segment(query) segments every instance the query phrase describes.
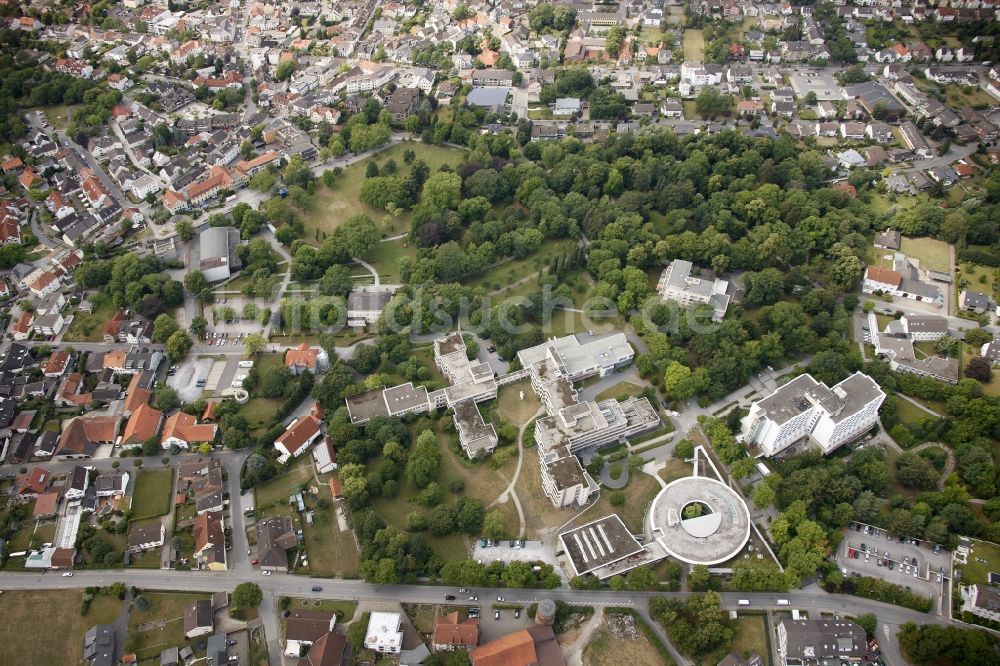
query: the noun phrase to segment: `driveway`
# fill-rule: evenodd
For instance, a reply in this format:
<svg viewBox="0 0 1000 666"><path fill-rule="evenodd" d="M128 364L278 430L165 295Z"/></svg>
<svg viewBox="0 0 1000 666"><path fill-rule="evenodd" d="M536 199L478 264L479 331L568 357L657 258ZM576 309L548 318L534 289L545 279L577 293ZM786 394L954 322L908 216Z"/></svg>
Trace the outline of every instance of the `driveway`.
<svg viewBox="0 0 1000 666"><path fill-rule="evenodd" d="M201 397L204 387L197 387L197 382L203 379L207 382L210 371L214 362L212 358L188 358L177 365L176 375L167 377L168 386L175 389L183 402L193 402Z"/></svg>

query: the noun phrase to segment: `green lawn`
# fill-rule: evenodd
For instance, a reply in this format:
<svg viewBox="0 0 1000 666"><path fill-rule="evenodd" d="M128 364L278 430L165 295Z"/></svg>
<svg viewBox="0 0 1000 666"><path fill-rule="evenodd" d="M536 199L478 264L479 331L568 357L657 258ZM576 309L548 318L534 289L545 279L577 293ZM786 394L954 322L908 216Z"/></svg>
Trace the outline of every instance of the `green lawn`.
<svg viewBox="0 0 1000 666"><path fill-rule="evenodd" d="M896 398L897 410L897 414L900 421L905 424L914 424L926 419L932 419L936 418L935 416L921 407L897 395Z"/></svg>
<svg viewBox="0 0 1000 666"><path fill-rule="evenodd" d="M238 413L245 418L251 430L255 430L259 428L266 428L275 417L277 410L280 406L282 401L279 399L253 398L239 408Z"/></svg>
<svg viewBox="0 0 1000 666"><path fill-rule="evenodd" d="M683 47L685 59L691 61L702 62L704 58L704 52L705 44L703 32L699 29L689 29L684 31L683 38Z"/></svg>
<svg viewBox="0 0 1000 666"><path fill-rule="evenodd" d="M763 614L750 614L739 617L735 623L735 635L730 646L722 648L706 658L701 663L707 666L716 664L730 652L734 652L743 655L753 652L762 657L764 665L771 665L766 618Z"/></svg>
<svg viewBox="0 0 1000 666"><path fill-rule="evenodd" d="M957 271L960 271L960 277L966 279L966 288L975 291L979 291L988 295L992 295L996 286L997 270L993 268L979 265L962 263Z"/></svg>
<svg viewBox="0 0 1000 666"><path fill-rule="evenodd" d="M340 531L335 513L336 507L332 505L329 509L313 511L313 524L304 526L304 544L307 550L310 571L315 575L322 576L349 578L356 577L359 555L354 539L350 531ZM320 485L318 495L332 503L331 493L328 486ZM314 508L311 499L307 504L307 508Z"/></svg>
<svg viewBox="0 0 1000 666"><path fill-rule="evenodd" d="M328 233L348 218L361 214L368 214L379 223L383 232L390 235L410 230L410 215L407 211L394 219L383 221L386 216L386 211L371 208L360 202L358 198L365 176L368 160L363 160L345 168L333 188L319 187L315 196L313 209L304 216L304 238L309 242L315 242L316 232ZM455 148L436 146L415 142L401 142L377 154L374 158L381 168L390 158L396 161L398 168L396 174L403 178L410 173L410 166L404 163L403 154L406 149L414 150L418 160L423 160L430 168L431 173L436 172L442 164L457 166L463 158L463 152Z"/></svg>
<svg viewBox="0 0 1000 666"><path fill-rule="evenodd" d="M136 479L135 490L132 503L132 514L133 520L137 520L164 515L170 510L173 490L173 469L163 469L161 470L148 470L140 471Z"/></svg>
<svg viewBox="0 0 1000 666"><path fill-rule="evenodd" d="M638 396L643 395L644 387L638 385L627 381L623 381L603 391L596 396L596 400L600 401L613 398L620 401L629 397Z"/></svg>
<svg viewBox="0 0 1000 666"><path fill-rule="evenodd" d="M379 274L382 281L391 284L398 284L402 282L400 275L400 260L404 257L415 259L417 255L417 247L407 238L377 243L367 261L375 267Z"/></svg>
<svg viewBox="0 0 1000 666"><path fill-rule="evenodd" d="M987 542L972 540L973 548L968 557L968 563L963 565L956 563L955 568L962 573L960 582L964 585L970 585L976 583L983 584L989 582L989 572L1000 572L1000 547ZM986 560L986 564L977 561L977 557Z"/></svg>
<svg viewBox="0 0 1000 666"><path fill-rule="evenodd" d="M312 455L304 455L290 462L290 468L282 474L255 488L255 507L265 507L277 503L287 503L289 496L298 491L301 485L313 478Z"/></svg>
<svg viewBox="0 0 1000 666"><path fill-rule="evenodd" d="M602 491L596 505L576 520L574 524L578 526L612 513L616 513L633 533L640 533L643 529L643 522L647 507L652 500L661 489L661 485L649 475L642 472L631 473L628 483L625 488L619 491L624 493L626 500L622 506L616 507L611 504L610 497L613 492L606 489ZM627 459L620 464L627 465ZM567 520L571 515L565 514ZM549 499L542 497L545 501Z"/></svg>
<svg viewBox="0 0 1000 666"><path fill-rule="evenodd" d="M497 401L497 411L501 418L510 423L519 427L530 419L537 411L540 405L537 395L531 387L529 380L523 380L499 389ZM523 391L523 400L521 397Z"/></svg>
<svg viewBox="0 0 1000 666"><path fill-rule="evenodd" d="M64 335L63 340L67 342L103 342L103 330L108 321L115 315L116 309L111 300L107 299L100 307L96 303L93 313L82 312L78 310L73 313L74 319Z"/></svg>
<svg viewBox="0 0 1000 666"><path fill-rule="evenodd" d="M119 600L115 595L101 593L95 596L90 603L89 610L84 617L88 625L113 623L119 616L123 608L123 601Z"/></svg>
<svg viewBox="0 0 1000 666"><path fill-rule="evenodd" d="M140 661L157 657L162 650L175 646L182 647L203 641L203 636L188 642L184 636L183 623L184 609L189 603L202 599L209 599L211 595L206 593L157 592L147 591L143 593L150 602L150 608L146 611L141 611L133 606L129 618L129 636L135 638L135 651Z"/></svg>
<svg viewBox="0 0 1000 666"><path fill-rule="evenodd" d="M913 259L919 260L920 267L924 269L946 272L950 271L950 257L949 244L929 237L914 238L902 237L901 252Z"/></svg>

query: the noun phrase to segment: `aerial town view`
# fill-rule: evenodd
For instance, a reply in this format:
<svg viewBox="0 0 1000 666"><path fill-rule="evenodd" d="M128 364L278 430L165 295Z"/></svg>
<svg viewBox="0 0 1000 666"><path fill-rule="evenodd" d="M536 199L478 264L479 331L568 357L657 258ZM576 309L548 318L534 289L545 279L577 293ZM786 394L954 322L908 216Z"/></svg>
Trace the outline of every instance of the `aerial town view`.
<svg viewBox="0 0 1000 666"><path fill-rule="evenodd" d="M1000 666L1000 0L293 0L0 0L0 666Z"/></svg>

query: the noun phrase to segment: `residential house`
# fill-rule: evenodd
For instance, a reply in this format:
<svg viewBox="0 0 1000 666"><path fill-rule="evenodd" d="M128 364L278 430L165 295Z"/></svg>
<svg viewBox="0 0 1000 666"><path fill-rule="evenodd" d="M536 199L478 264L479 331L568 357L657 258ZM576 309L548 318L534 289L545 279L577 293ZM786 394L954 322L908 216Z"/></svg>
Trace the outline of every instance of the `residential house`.
<svg viewBox="0 0 1000 666"><path fill-rule="evenodd" d="M157 436L159 432L163 417L162 412L150 407L147 403L143 403L133 412L126 424L120 444L122 447L133 448L142 447L146 441Z"/></svg>
<svg viewBox="0 0 1000 666"><path fill-rule="evenodd" d="M478 618L470 618L463 612L455 611L450 613L436 617L431 642L431 647L435 652L444 651L451 651L459 649L469 650L474 648L478 645L480 631Z"/></svg>
<svg viewBox="0 0 1000 666"><path fill-rule="evenodd" d="M161 448L168 449L173 446L177 446L183 449L188 449L195 445L205 443L214 443L219 427L215 424L198 424L194 416L179 411L167 418L161 436Z"/></svg>
<svg viewBox="0 0 1000 666"><path fill-rule="evenodd" d="M208 511L196 516L193 529L193 535L195 542L194 556L200 567L215 571L223 571L227 569L227 560L223 513L219 511Z"/></svg>
<svg viewBox="0 0 1000 666"><path fill-rule="evenodd" d="M364 648L383 654L399 654L402 649L403 632L401 626L401 613L375 611L370 613L369 622L364 642Z"/></svg>
<svg viewBox="0 0 1000 666"><path fill-rule="evenodd" d="M207 599L203 599L192 602L184 610L183 622L184 634L188 641L212 633L214 629L214 609L211 601Z"/></svg>
<svg viewBox="0 0 1000 666"><path fill-rule="evenodd" d="M116 439L120 420L119 416L93 415L86 415L73 418L63 428L55 454L59 459L88 458L92 457L100 446L114 444Z"/></svg>
<svg viewBox="0 0 1000 666"><path fill-rule="evenodd" d="M267 571L280 571L284 572L288 570L288 561L287 550L297 546L298 540L292 529L292 523L290 518L286 516L272 516L260 521L256 524L256 531L257 557L260 568Z"/></svg>
<svg viewBox="0 0 1000 666"><path fill-rule="evenodd" d="M301 374L303 371L308 370L314 374L323 372L327 369L329 362L327 353L324 349L310 347L306 342L301 344L286 351L285 358L285 366L295 375Z"/></svg>
<svg viewBox="0 0 1000 666"><path fill-rule="evenodd" d="M146 525L134 522L130 525L128 540L128 553L137 554L162 547L164 545L165 529L163 522L158 519Z"/></svg>
<svg viewBox="0 0 1000 666"><path fill-rule="evenodd" d="M283 464L291 458L298 457L307 451L309 446L321 436L321 420L312 414L295 419L275 441L274 446L279 452L278 462Z"/></svg>

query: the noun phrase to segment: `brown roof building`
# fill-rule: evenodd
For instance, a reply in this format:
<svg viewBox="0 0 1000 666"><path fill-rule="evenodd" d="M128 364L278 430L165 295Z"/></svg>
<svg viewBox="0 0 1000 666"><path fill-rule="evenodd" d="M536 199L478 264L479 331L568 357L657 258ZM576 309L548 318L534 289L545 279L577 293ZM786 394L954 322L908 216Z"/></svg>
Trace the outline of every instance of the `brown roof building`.
<svg viewBox="0 0 1000 666"><path fill-rule="evenodd" d="M209 570L227 570L227 564L225 546L224 525L222 512L216 511L207 511L196 516L193 531L195 546L194 556Z"/></svg>
<svg viewBox="0 0 1000 666"><path fill-rule="evenodd" d="M345 662L347 644L345 635L329 632L319 638L311 647L307 655L299 660L297 666L342 666Z"/></svg>
<svg viewBox="0 0 1000 666"><path fill-rule="evenodd" d="M185 636L189 639L208 634L213 631L213 621L214 615L212 602L207 599L203 599L191 603L185 608L184 615L184 630Z"/></svg>
<svg viewBox="0 0 1000 666"><path fill-rule="evenodd" d="M183 412L178 412L167 418L161 437L161 443L164 449L174 444L187 449L189 445L214 441L217 433L217 424L198 424L195 417Z"/></svg>
<svg viewBox="0 0 1000 666"><path fill-rule="evenodd" d="M524 630L512 633L484 644L469 652L469 656L473 666L565 666L565 662L551 626L535 625Z"/></svg>
<svg viewBox="0 0 1000 666"><path fill-rule="evenodd" d="M436 617L432 640L432 649L436 651L449 651L457 649L471 649L477 647L479 640L479 618L469 618L464 614L456 611L445 615Z"/></svg>
<svg viewBox="0 0 1000 666"><path fill-rule="evenodd" d="M56 452L57 456L69 458L74 457L92 457L100 445L114 443L117 434L119 423L119 418L114 416L82 416L72 419L62 432Z"/></svg>
<svg viewBox="0 0 1000 666"><path fill-rule="evenodd" d="M122 439L121 446L140 446L147 440L157 435L162 421L162 413L146 404L141 404L132 414L125 427Z"/></svg>

